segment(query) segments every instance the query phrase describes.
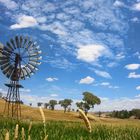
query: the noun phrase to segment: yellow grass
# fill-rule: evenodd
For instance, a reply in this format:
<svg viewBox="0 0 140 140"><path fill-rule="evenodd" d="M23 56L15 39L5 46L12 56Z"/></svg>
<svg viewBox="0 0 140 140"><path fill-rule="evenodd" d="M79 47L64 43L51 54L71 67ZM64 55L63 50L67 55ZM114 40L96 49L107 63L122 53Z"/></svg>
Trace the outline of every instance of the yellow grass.
<svg viewBox="0 0 140 140"><path fill-rule="evenodd" d="M9 140L9 132L7 131L5 136L5 140Z"/></svg>
<svg viewBox="0 0 140 140"><path fill-rule="evenodd" d="M52 111L52 110L43 109L43 110L45 117L46 121L50 120L59 121L59 120L64 121L83 121L79 118L79 114L76 112L66 112L65 114L63 110L56 110ZM111 125L135 125L140 126L140 120L130 119L123 119L107 118L100 118L92 115L89 112L88 117L92 125L100 124ZM42 121L42 117L41 115L38 107L31 107L26 105L22 105L21 107L22 111L20 112L22 112L21 116L23 121L25 120L34 121ZM0 99L0 116L4 115L3 114L4 104L4 100Z"/></svg>
<svg viewBox="0 0 140 140"><path fill-rule="evenodd" d="M89 132L91 133L91 125L89 121L87 116L85 114L83 110L79 109L79 113L82 118L84 121L87 127Z"/></svg>
<svg viewBox="0 0 140 140"><path fill-rule="evenodd" d="M14 136L15 140L19 139L18 138L18 132L19 126L20 125L16 124L15 133L15 138Z"/></svg>

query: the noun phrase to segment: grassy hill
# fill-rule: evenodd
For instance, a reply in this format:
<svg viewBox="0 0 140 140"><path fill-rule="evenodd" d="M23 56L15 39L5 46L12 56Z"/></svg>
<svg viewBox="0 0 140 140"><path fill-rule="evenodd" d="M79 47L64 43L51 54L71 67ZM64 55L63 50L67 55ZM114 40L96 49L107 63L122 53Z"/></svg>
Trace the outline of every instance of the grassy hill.
<svg viewBox="0 0 140 140"><path fill-rule="evenodd" d="M54 110L54 111L46 109L43 109L46 119L47 120L59 120L66 121L64 120L69 121L80 121L80 119L78 117L78 113L74 112L66 112L65 114L63 110ZM35 120L37 121L41 120L41 117L39 109L36 107L32 107L25 105L21 105L21 114L23 121L24 119L29 120L27 119L31 120ZM0 100L0 114L2 117L4 108L5 101L1 99Z"/></svg>
<svg viewBox="0 0 140 140"><path fill-rule="evenodd" d="M80 121L84 121L79 118L79 114L76 112L66 112L65 114L63 110L54 110L54 111L46 109L43 109L45 116L46 120L63 121L75 121L73 122L78 121L78 122ZM95 124L100 124L98 123L104 124L111 125L109 124L114 125L139 125L140 127L140 120L130 119L124 119L108 118L100 117L100 118L95 116L91 114L88 114L88 118L91 119L89 120ZM41 121L42 119L42 118L40 114L39 108L37 107L32 107L25 105L21 105L21 109L22 111L21 115L22 119L21 117L22 120L26 120ZM4 107L5 101L1 99L0 100L0 116L4 115L3 114Z"/></svg>

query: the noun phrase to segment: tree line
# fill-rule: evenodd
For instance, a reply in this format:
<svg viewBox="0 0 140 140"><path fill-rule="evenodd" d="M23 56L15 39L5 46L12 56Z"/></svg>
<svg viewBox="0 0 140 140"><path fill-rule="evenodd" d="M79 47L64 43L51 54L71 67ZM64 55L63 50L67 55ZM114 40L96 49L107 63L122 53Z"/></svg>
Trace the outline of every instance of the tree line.
<svg viewBox="0 0 140 140"><path fill-rule="evenodd" d="M93 107L97 104L98 106L101 102L100 98L89 92L83 92L83 97L82 101L78 102L76 102L76 106L81 109L85 111L86 115L90 109L93 108L95 108ZM63 99L65 100L61 100L57 102L56 100L51 100L47 103L44 103L44 108L54 110L56 105L59 104L64 108L64 112L69 111L70 111L70 107L73 101L74 100L68 99ZM40 105L41 107L43 103L39 102L37 104L38 108Z"/></svg>
<svg viewBox="0 0 140 140"><path fill-rule="evenodd" d="M113 111L110 115L111 117L124 119L127 118L133 117L137 119L140 119L140 109L133 109L130 111L125 110L117 111Z"/></svg>

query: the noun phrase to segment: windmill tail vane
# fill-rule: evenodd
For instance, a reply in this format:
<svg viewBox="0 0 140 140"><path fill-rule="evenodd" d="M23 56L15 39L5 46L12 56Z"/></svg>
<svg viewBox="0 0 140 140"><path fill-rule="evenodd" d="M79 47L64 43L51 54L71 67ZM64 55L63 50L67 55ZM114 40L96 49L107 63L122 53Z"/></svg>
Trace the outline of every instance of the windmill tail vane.
<svg viewBox="0 0 140 140"><path fill-rule="evenodd" d="M15 36L15 38L10 39L10 41L6 43L6 45L5 46L0 43L0 67L3 73L6 77L10 79L10 83L4 85L8 88L7 96L6 94L5 100L4 115L6 115L6 116L19 119L21 116L21 108L20 91L19 89L24 87L18 83L20 80L24 80L34 74L37 69L38 71L38 65L42 64L41 63L40 60L41 56L41 52L38 46L37 47L37 43L32 41L31 38L22 36Z"/></svg>

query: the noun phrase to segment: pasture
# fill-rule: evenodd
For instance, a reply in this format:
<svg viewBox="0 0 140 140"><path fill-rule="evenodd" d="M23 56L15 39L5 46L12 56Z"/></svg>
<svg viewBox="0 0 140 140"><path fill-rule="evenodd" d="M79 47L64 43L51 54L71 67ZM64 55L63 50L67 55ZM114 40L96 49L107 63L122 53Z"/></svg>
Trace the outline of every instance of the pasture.
<svg viewBox="0 0 140 140"><path fill-rule="evenodd" d="M75 112L69 112L65 113L62 111L54 111L43 109L44 112L46 120L45 127L44 125L38 108L33 108L26 106L22 105L22 117L20 121L18 121L2 117L2 111L3 101L1 101L0 112L1 115L0 120L0 140L5 140L5 136L8 131L9 133L10 140L16 139L15 136L15 132L16 124L20 125L19 126L18 131L18 140L29 140L29 135L31 140L44 140L45 135L45 131L48 136L47 140L140 140L140 120L128 119L124 119L104 118L93 117L93 115L89 114L88 117L90 120L92 128L92 132L90 134L88 131L83 121L83 120L78 117L79 114ZM23 137L23 133L22 129L24 128L24 139ZM30 122L32 122L32 125L30 125Z"/></svg>

